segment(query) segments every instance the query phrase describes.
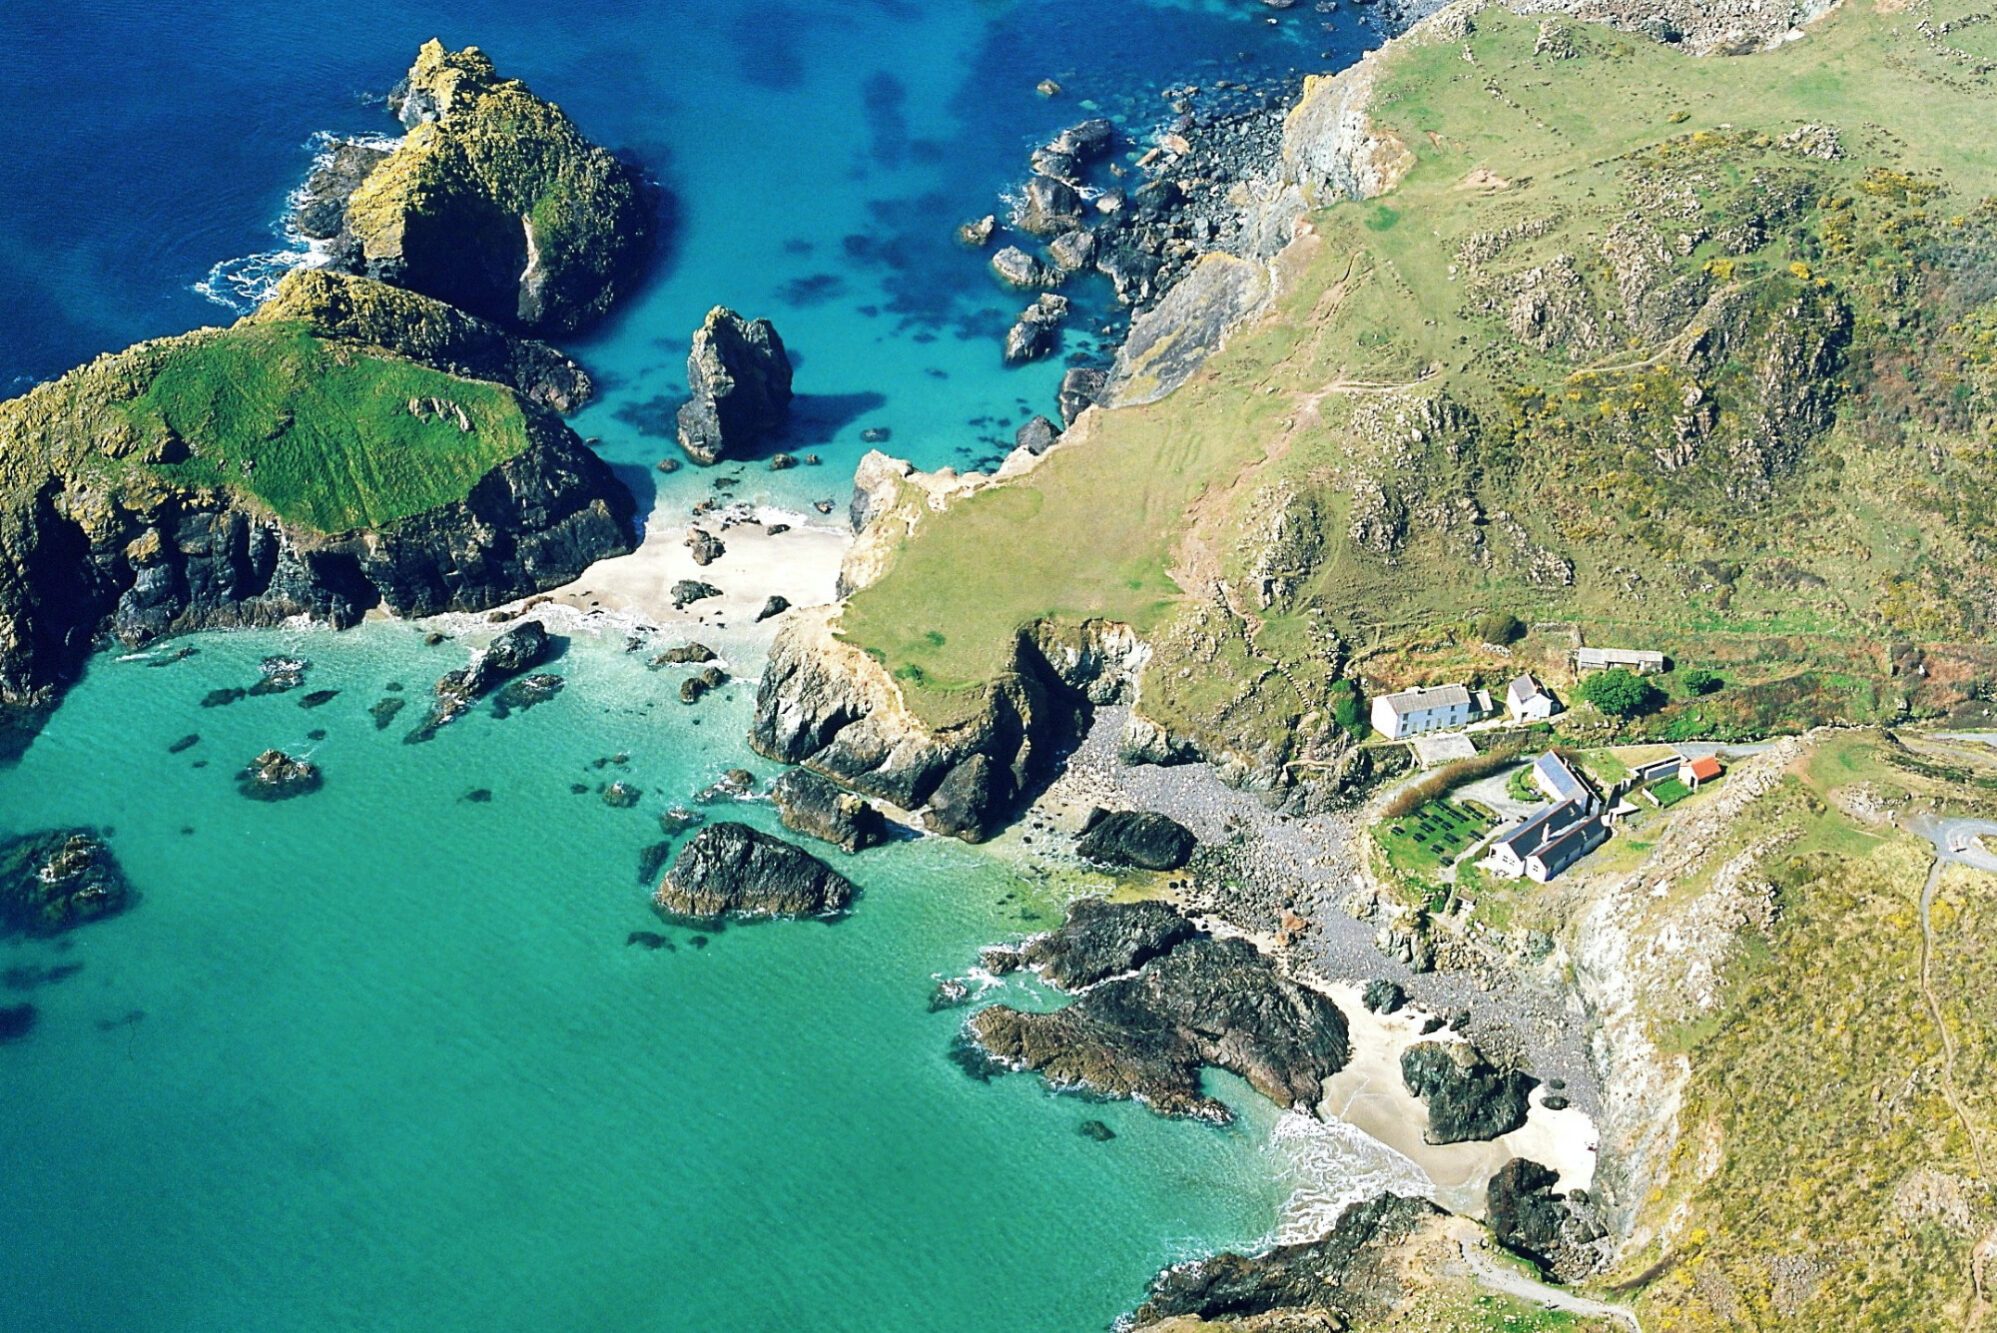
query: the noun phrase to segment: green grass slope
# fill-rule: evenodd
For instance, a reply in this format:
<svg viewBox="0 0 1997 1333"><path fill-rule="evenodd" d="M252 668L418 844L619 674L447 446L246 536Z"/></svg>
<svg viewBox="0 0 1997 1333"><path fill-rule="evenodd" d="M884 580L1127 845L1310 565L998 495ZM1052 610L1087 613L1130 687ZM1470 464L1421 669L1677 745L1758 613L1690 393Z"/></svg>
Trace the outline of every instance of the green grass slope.
<svg viewBox="0 0 1997 1333"><path fill-rule="evenodd" d="M11 489L36 485L50 473L128 495L220 488L253 498L287 521L326 534L383 526L463 498L480 477L529 446L528 422L518 398L497 385L457 378L388 354L314 336L300 324L247 324L146 343L105 358L0 406L0 477Z"/></svg>
<svg viewBox="0 0 1997 1333"><path fill-rule="evenodd" d="M1637 640L1697 661L1721 661L1770 698L1724 693L1704 708L1740 707L1737 730L1891 712L1910 692L1886 686L1897 647L1923 644L1959 699L1994 665L1984 646L1997 604L1997 428L1997 156L1986 128L1997 105L1976 24L1939 34L1957 3L1888 12L1846 4L1792 44L1748 57L1699 59L1608 28L1493 9L1446 16L1384 54L1369 105L1375 129L1405 144L1414 165L1384 197L1324 209L1289 255L1278 305L1164 402L1106 413L1027 477L960 502L904 540L886 576L851 601L843 631L888 663L925 719L948 719L1003 665L1012 635L1037 621L1103 616L1133 623L1158 647L1143 684L1145 713L1178 732L1256 744L1349 710L1339 677L1361 673L1384 685L1477 667L1469 624L1487 609L1578 627L1594 642Z"/></svg>

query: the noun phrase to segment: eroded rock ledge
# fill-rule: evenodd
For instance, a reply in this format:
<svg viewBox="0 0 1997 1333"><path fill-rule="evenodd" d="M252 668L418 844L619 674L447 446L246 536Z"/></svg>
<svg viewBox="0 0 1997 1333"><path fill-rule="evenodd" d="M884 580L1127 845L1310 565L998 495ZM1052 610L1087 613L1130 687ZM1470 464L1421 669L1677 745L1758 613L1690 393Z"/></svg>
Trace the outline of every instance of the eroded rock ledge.
<svg viewBox="0 0 1997 1333"><path fill-rule="evenodd" d="M1057 1085L1141 1100L1163 1113L1228 1122L1232 1112L1201 1090L1200 1073L1207 1064L1236 1073L1277 1104L1316 1107L1325 1080L1344 1066L1350 1055L1346 1020L1326 995L1280 974L1272 961L1243 939L1220 939L1168 919L1178 914L1158 903L1114 904L1097 901L1076 904L1066 924L1045 940L1030 943L1017 962L1040 961L1051 977L1086 983L1073 1004L1050 1013L1029 1013L1000 1004L980 1011L969 1020L968 1034L991 1059L1006 1068L1035 1070Z"/></svg>

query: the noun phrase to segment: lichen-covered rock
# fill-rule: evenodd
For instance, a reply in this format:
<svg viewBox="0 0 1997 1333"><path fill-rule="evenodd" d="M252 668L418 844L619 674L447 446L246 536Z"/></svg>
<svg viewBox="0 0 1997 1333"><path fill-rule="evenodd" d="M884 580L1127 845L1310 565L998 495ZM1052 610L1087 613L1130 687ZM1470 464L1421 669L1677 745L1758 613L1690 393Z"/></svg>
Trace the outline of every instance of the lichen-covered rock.
<svg viewBox="0 0 1997 1333"><path fill-rule="evenodd" d="M846 910L858 892L855 886L825 863L789 843L736 822L719 822L701 829L687 842L656 892L654 902L661 912L678 917L707 921L724 917L797 917L835 914Z"/></svg>
<svg viewBox="0 0 1997 1333"><path fill-rule="evenodd" d="M786 828L832 844L851 854L886 840L887 826L881 812L863 798L804 768L793 768L780 775L769 791Z"/></svg>
<svg viewBox="0 0 1997 1333"><path fill-rule="evenodd" d="M564 414L580 408L592 396L593 384L580 365L548 344L514 335L493 322L470 315L442 301L367 278L322 268L293 270L247 322L261 324L300 320L325 337L381 347L456 375L506 384L530 400Z"/></svg>
<svg viewBox="0 0 1997 1333"><path fill-rule="evenodd" d="M694 334L687 366L691 400L680 408L677 419L678 443L695 462L708 466L765 440L785 426L793 396L791 363L780 337L768 319L747 320L725 307L714 307Z"/></svg>
<svg viewBox="0 0 1997 1333"><path fill-rule="evenodd" d="M1315 1107L1322 1095L1323 1080L1343 1067L1349 1055L1346 1021L1327 997L1279 974L1271 961L1243 939L1220 940L1195 931L1151 956L1130 972L1091 984L1069 1007L1047 1013L1028 1013L1000 1005L980 1011L971 1018L967 1031L989 1057L1004 1067L1036 1070L1057 1086L1084 1088L1102 1095L1141 1099L1160 1112L1227 1122L1232 1112L1201 1089L1200 1073L1206 1064L1228 1069L1279 1104ZM1073 959L1079 976L1115 961L1125 939L1131 941L1132 957L1170 937L1152 921L1107 947ZM1101 933L1103 908L1087 909L1077 934Z"/></svg>
<svg viewBox="0 0 1997 1333"><path fill-rule="evenodd" d="M1520 1071L1499 1068L1491 1064L1472 1043L1457 1041L1431 1041L1413 1044L1401 1056L1403 1078L1409 1090L1426 1102L1428 1114L1427 1143L1436 1144L1489 1140L1519 1129L1527 1122L1530 1093L1537 1081Z"/></svg>
<svg viewBox="0 0 1997 1333"><path fill-rule="evenodd" d="M1198 843L1192 832L1168 816L1154 812L1108 811L1098 808L1091 813L1077 843L1077 851L1085 858L1121 867L1163 871L1184 867Z"/></svg>
<svg viewBox="0 0 1997 1333"><path fill-rule="evenodd" d="M573 331L602 316L631 282L651 239L649 209L639 174L585 137L559 108L537 97L519 80L501 79L489 58L475 47L452 53L435 40L426 43L390 103L409 131L392 153L372 169L347 200L336 262L351 270L429 295L507 327L556 333Z"/></svg>
<svg viewBox="0 0 1997 1333"><path fill-rule="evenodd" d="M0 928L42 936L58 934L76 926L116 914L130 904L132 893L113 852L93 830L76 828L48 830L0 842Z"/></svg>

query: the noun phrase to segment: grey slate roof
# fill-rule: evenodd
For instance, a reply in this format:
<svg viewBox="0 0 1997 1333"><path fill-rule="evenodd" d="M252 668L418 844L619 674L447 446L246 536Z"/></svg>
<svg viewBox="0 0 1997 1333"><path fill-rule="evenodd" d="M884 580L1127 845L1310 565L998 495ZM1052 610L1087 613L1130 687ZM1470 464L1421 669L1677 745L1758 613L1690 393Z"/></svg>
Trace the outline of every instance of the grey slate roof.
<svg viewBox="0 0 1997 1333"><path fill-rule="evenodd" d="M1467 706L1470 702L1470 694L1465 686L1457 684L1425 688L1420 687L1379 697L1398 716L1405 717L1411 713L1455 706Z"/></svg>

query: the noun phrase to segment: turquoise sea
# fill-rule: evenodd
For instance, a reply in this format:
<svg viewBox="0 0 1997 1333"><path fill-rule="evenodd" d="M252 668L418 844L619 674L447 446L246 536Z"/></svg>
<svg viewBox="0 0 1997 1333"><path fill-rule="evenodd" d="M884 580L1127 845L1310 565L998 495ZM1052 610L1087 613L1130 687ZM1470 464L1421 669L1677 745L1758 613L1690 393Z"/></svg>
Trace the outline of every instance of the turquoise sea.
<svg viewBox="0 0 1997 1333"><path fill-rule="evenodd" d="M34 1031L0 1053L0 1330L637 1329L1069 1330L1107 1327L1161 1265L1275 1234L1294 1192L1322 1190L1267 1103L1221 1079L1242 1119L1225 1130L1050 1094L1028 1077L977 1082L948 1058L962 1012L927 1012L935 977L967 971L979 945L1053 923L994 859L951 842L905 841L849 862L865 894L847 920L738 927L701 939L652 917L637 866L661 812L752 759L743 743L757 665L752 647L727 644L739 683L688 709L622 634L563 621L562 695L504 720L481 710L420 747L400 742L430 683L490 631L464 622L432 648L415 626L198 635L184 661L101 654L18 764L0 768L0 836L72 823L103 828L143 897L123 916L50 941L0 940L1 1002L37 1006ZM656 276L609 326L574 346L606 391L577 421L666 521L707 490L706 476L656 474L692 328L714 302L774 318L797 356L803 444L826 462L782 475L742 467L744 499L844 499L869 426L925 468L988 459L1031 411L1048 411L1060 363L1002 371L996 344L1013 303L948 236L1020 176L1027 148L1096 106L1140 129L1164 117L1157 89L1187 79L1332 67L1355 56L1364 35L1337 15L1143 0L601 5L354 3L307 14L290 5L15 1L0 17L0 389L16 389L128 341L232 317L197 288L239 297L287 246L275 226L321 132L382 132L378 95L426 36L482 45L606 142L640 156L673 192L676 222ZM243 800L230 775L270 745L309 755L327 774L323 792L278 805ZM209 690L253 683L259 658L281 651L311 659L308 688L341 693L308 710L299 691L202 709ZM380 732L367 712L397 682L412 709ZM596 789L619 776L645 792L637 809L608 808ZM767 805L710 809L774 828ZM626 944L632 930L665 930L671 950ZM1078 1132L1088 1118L1114 1128L1106 1144Z"/></svg>

